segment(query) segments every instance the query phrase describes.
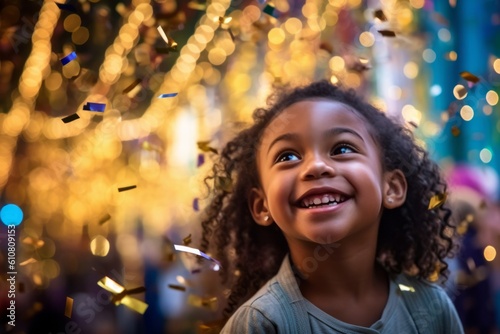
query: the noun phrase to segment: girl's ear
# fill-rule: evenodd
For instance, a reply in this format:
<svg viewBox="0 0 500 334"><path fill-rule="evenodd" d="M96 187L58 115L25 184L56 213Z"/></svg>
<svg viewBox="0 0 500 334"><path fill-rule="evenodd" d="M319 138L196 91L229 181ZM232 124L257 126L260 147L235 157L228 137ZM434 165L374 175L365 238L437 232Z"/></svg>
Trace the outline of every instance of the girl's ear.
<svg viewBox="0 0 500 334"><path fill-rule="evenodd" d="M384 173L384 185L383 202L383 206L388 209L393 209L399 207L404 204L406 198L407 188L407 184L406 179L402 171L398 169L390 171Z"/></svg>
<svg viewBox="0 0 500 334"><path fill-rule="evenodd" d="M262 189L258 188L252 188L252 189L248 197L248 202L249 208L255 222L260 225L264 226L268 226L272 224L273 220L271 219L269 211L267 206L267 202Z"/></svg>

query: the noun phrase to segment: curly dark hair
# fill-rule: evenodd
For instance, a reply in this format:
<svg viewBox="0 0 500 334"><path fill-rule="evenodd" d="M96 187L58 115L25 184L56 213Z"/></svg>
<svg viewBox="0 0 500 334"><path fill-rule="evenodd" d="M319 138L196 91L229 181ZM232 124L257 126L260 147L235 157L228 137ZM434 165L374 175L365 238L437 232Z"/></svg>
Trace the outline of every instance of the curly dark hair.
<svg viewBox="0 0 500 334"><path fill-rule="evenodd" d="M253 113L254 124L243 130L233 139L226 144L205 181L207 185L213 181L216 185L212 190L210 203L205 210L202 222L203 233L200 248L205 251L213 250L212 254L221 261L223 283L231 285L231 290L224 313L229 317L243 301L252 295L267 281L276 274L284 257L289 250L284 236L276 224L266 227L256 224L253 219L248 204L247 197L253 187L259 187L260 182L256 160L256 156L262 134L270 122L287 107L302 100L325 99L340 102L353 108L367 120L368 127L379 145L383 159L382 166L387 171L399 169L404 173L408 184L406 201L401 207L391 210L384 210L380 223L377 248L377 259L390 275L404 272L421 279L434 280L437 275L446 278L447 266L445 260L455 249L455 227L450 220L451 211L444 206L428 209L429 202L432 196L446 193L446 184L436 163L431 160L427 152L415 143L413 133L361 98L352 90L347 90L323 80L305 86L278 90L269 100L267 108L259 108ZM232 190L217 185L218 180L232 179Z"/></svg>

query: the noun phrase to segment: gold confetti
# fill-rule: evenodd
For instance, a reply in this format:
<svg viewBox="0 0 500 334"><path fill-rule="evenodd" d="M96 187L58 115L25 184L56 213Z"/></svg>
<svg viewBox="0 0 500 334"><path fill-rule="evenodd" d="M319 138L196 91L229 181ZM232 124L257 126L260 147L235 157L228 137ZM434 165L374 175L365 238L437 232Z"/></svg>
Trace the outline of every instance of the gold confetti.
<svg viewBox="0 0 500 334"><path fill-rule="evenodd" d="M446 201L447 195L448 194L439 194L432 196L430 199L428 207L428 210L431 210L440 206Z"/></svg>
<svg viewBox="0 0 500 334"><path fill-rule="evenodd" d="M35 263L38 261L32 257L18 264L21 266L24 266L30 264Z"/></svg>
<svg viewBox="0 0 500 334"><path fill-rule="evenodd" d="M104 289L114 294L112 300L116 306L122 304L139 313L143 315L149 305L135 298L129 296L130 294L134 294L141 293L145 291L145 287L140 287L128 290L108 277L106 276L99 280L97 284Z"/></svg>
<svg viewBox="0 0 500 334"><path fill-rule="evenodd" d="M232 21L232 17L225 17L219 16L219 17L214 19L215 23L216 22L218 21L220 25L225 24L227 24L231 22Z"/></svg>
<svg viewBox="0 0 500 334"><path fill-rule="evenodd" d="M201 141L197 142L198 149L202 150L204 152L211 152L213 153L218 154L218 151L214 148L210 146L209 145L210 142L208 141Z"/></svg>
<svg viewBox="0 0 500 334"><path fill-rule="evenodd" d="M73 304L74 300L72 298L68 297L66 297L66 300L65 313L64 313L66 317L71 318L72 314Z"/></svg>
<svg viewBox="0 0 500 334"><path fill-rule="evenodd" d="M461 72L460 71L460 76L466 80L470 82L475 83L479 82L480 79L476 76L469 72L465 71Z"/></svg>
<svg viewBox="0 0 500 334"><path fill-rule="evenodd" d="M378 30L378 31L382 36L387 37L396 37L396 35L394 31L388 30Z"/></svg>
<svg viewBox="0 0 500 334"><path fill-rule="evenodd" d="M188 297L188 304L192 306L198 307L202 307L207 308L213 311L217 310L218 305L218 301L217 297L201 297L196 295L190 294Z"/></svg>
<svg viewBox="0 0 500 334"><path fill-rule="evenodd" d="M183 245L188 246L192 241L191 234L188 235L188 236L183 239Z"/></svg>
<svg viewBox="0 0 500 334"><path fill-rule="evenodd" d="M230 178L226 177L215 176L215 188L229 193L232 192L232 182Z"/></svg>
<svg viewBox="0 0 500 334"><path fill-rule="evenodd" d="M399 284L399 288L402 292L403 291L415 292L415 289L413 287L404 285L403 284Z"/></svg>
<svg viewBox="0 0 500 334"><path fill-rule="evenodd" d="M108 214L106 214L99 220L98 225L102 225L111 219L111 216Z"/></svg>
<svg viewBox="0 0 500 334"><path fill-rule="evenodd" d="M374 17L379 19L381 21L387 21L387 18L383 11L384 10L379 9L374 11Z"/></svg>
<svg viewBox="0 0 500 334"><path fill-rule="evenodd" d="M180 285L170 284L168 286L169 288L181 291L186 291L186 287Z"/></svg>
<svg viewBox="0 0 500 334"><path fill-rule="evenodd" d="M157 29L160 34L162 38L169 47L169 48L174 50L177 48L178 44L171 38L169 39L161 26L158 26Z"/></svg>

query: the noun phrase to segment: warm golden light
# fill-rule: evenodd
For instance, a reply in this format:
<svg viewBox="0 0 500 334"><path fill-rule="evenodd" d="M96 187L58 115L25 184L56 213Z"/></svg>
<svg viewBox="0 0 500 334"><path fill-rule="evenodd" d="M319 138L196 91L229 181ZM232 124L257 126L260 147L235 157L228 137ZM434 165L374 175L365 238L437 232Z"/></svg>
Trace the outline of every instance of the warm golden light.
<svg viewBox="0 0 500 334"><path fill-rule="evenodd" d="M487 246L486 246L483 252L484 258L487 259L485 260L490 262L493 261L496 257L497 253L495 248L493 246L489 245Z"/></svg>
<svg viewBox="0 0 500 334"><path fill-rule="evenodd" d="M468 105L464 105L460 110L460 116L466 121L471 121L474 116L474 112L472 108Z"/></svg>

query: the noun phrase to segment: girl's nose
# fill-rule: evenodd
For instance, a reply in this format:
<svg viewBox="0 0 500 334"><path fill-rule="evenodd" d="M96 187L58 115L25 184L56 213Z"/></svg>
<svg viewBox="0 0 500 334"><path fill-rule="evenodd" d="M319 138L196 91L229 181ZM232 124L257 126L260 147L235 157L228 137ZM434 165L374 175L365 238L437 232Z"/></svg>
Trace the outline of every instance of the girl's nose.
<svg viewBox="0 0 500 334"><path fill-rule="evenodd" d="M335 174L335 170L333 166L333 161L325 161L325 159L321 157L314 157L308 160L304 165L304 169L302 173L302 179L314 179L324 177L333 177Z"/></svg>

